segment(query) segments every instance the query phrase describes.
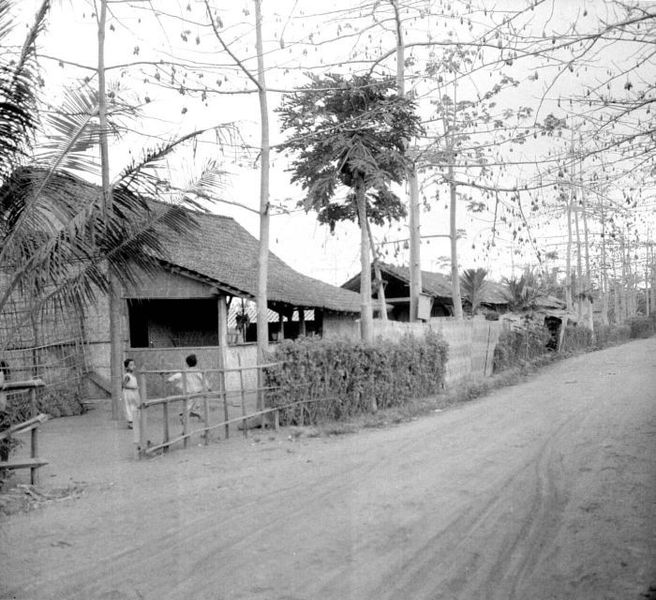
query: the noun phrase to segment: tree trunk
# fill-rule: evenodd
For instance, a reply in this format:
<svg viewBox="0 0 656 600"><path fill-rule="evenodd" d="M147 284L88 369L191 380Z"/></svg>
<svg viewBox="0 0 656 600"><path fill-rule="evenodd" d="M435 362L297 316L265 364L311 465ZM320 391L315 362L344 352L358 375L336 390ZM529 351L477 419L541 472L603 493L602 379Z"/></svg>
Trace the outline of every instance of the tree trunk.
<svg viewBox="0 0 656 600"><path fill-rule="evenodd" d="M418 312L419 298L422 291L422 282L420 248L420 217L418 185L416 167L414 164L408 174L409 192L409 226L410 248L410 322L418 320Z"/></svg>
<svg viewBox="0 0 656 600"><path fill-rule="evenodd" d="M577 200L574 209L574 218L575 226L576 244L577 252L576 256L577 260L576 273L576 286L575 293L578 321L582 322L582 308L583 304L582 299L583 287L583 283L581 241L579 222L579 204Z"/></svg>
<svg viewBox="0 0 656 600"><path fill-rule="evenodd" d="M602 308L601 321L603 325L609 325L608 312L609 308L608 297L609 292L607 266L606 237L605 208L602 203L601 208L602 241L601 250L601 260L600 283L602 298Z"/></svg>
<svg viewBox="0 0 656 600"><path fill-rule="evenodd" d="M656 313L656 295L655 291L656 285L656 263L654 257L654 250L653 243L650 242L649 249L650 247L651 281L651 298L652 302L651 311L652 313Z"/></svg>
<svg viewBox="0 0 656 600"><path fill-rule="evenodd" d="M457 246L457 224L456 215L457 205L456 207L457 194L456 185L453 179L453 164L449 164L449 171L450 207L450 231L451 253L451 273L452 297L454 317L462 321L463 317L462 303L460 290L459 273Z"/></svg>
<svg viewBox="0 0 656 600"><path fill-rule="evenodd" d="M264 58L262 32L261 0L254 0L255 12L258 92L261 123L260 216L260 233L258 263L257 312L257 364L264 364L266 353L268 349L267 283L268 278L269 234L269 186L270 152L268 109L264 65ZM264 406L264 398L262 394L258 394L257 405L258 410L262 410ZM258 368L259 389L264 387L263 374Z"/></svg>
<svg viewBox="0 0 656 600"><path fill-rule="evenodd" d="M573 309L572 296L573 298L571 262L572 238L572 200L571 189L567 201L566 209L567 213L567 236L566 259L566 302L567 310L570 314Z"/></svg>
<svg viewBox="0 0 656 600"><path fill-rule="evenodd" d="M380 319L384 321L388 321L387 312L387 307L385 293L385 289L383 280L379 265L378 251L374 242L369 221L367 219L367 227L370 243L374 270L377 286L377 299L379 303L379 311Z"/></svg>
<svg viewBox="0 0 656 600"><path fill-rule="evenodd" d="M410 312L409 317L410 323L417 320L419 297L422 290L422 282L420 248L420 206L418 189L416 165L414 161L407 174L409 187L409 198L408 202L410 250L409 265L409 293L410 301L409 308ZM405 96L405 48L402 24L398 0L390 0L395 16L396 50L396 68L397 90L399 96Z"/></svg>
<svg viewBox="0 0 656 600"><path fill-rule="evenodd" d="M584 239L585 265L585 286L586 300L585 304L586 308L587 326L592 332L594 328L593 311L592 286L592 281L590 265L590 258L589 235L587 213L587 206L586 197L583 180L583 161L579 161L580 203L583 221Z"/></svg>
<svg viewBox="0 0 656 600"><path fill-rule="evenodd" d="M624 237L622 237L621 247L622 263L622 274L620 290L620 297L622 317L622 322L626 321L629 315L627 304L627 300L628 300L626 292L628 278L627 277L627 267Z"/></svg>
<svg viewBox="0 0 656 600"><path fill-rule="evenodd" d="M614 321L615 325L619 325L623 323L621 302L620 289L619 290L617 271L615 257L613 252L612 264L613 274L613 285L614 317Z"/></svg>
<svg viewBox="0 0 656 600"><path fill-rule="evenodd" d="M109 162L107 108L105 70L105 40L106 28L107 0L101 0L98 21L98 95L100 136L101 174L103 200L102 213L106 225L110 220L112 212L112 191L109 173ZM123 357L122 338L122 292L121 287L115 276L110 273L109 312L110 362L110 383L112 406L112 420L118 420L121 415L122 383L122 361Z"/></svg>
<svg viewBox="0 0 656 600"><path fill-rule="evenodd" d="M648 316L650 315L649 280L649 253L648 246L645 242L645 255L644 278L645 278L644 293L645 315ZM647 234L647 239L649 239L649 230Z"/></svg>
<svg viewBox="0 0 656 600"><path fill-rule="evenodd" d="M362 177L357 175L355 185L355 191L361 235L361 246L360 250L361 258L361 279L360 284L361 306L361 338L364 343L369 344L373 343L372 291L369 239L367 223L367 218L365 186Z"/></svg>

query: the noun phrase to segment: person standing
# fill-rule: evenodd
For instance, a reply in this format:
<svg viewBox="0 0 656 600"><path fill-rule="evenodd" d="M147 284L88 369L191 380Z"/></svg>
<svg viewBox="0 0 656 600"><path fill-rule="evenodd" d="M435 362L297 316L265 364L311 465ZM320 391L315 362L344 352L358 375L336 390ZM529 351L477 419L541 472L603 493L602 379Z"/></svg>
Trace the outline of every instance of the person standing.
<svg viewBox="0 0 656 600"><path fill-rule="evenodd" d="M166 380L172 384L183 394L191 395L194 394L199 394L206 391L211 391L202 371L196 369L197 363L197 358L195 354L190 354L185 359L187 369L183 372L174 373ZM189 416L197 417L199 419L203 419L198 411L198 403L199 397L197 396L190 400L188 406ZM181 419L185 415L181 412Z"/></svg>
<svg viewBox="0 0 656 600"><path fill-rule="evenodd" d="M128 358L124 362L125 372L122 383L124 407L126 415L127 423L129 429L133 429L133 441L137 446L137 453L139 449L140 435L139 427L140 421L140 410L141 400L136 375L134 374L135 368L135 360Z"/></svg>

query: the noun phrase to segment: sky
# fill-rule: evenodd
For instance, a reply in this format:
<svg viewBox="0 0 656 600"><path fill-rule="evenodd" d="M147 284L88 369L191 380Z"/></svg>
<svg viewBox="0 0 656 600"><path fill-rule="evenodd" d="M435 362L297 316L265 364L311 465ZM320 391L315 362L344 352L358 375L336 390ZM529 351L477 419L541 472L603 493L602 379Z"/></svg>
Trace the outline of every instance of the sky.
<svg viewBox="0 0 656 600"><path fill-rule="evenodd" d="M216 159L225 170L223 198L246 206L218 203L210 209L233 217L258 237L259 176L257 158L259 115L256 94L236 94L246 88L253 88L234 65L234 60L218 50L217 40L208 25L203 1L161 1L112 4L106 46L107 66L126 65L109 70L108 81L141 107L142 116L133 123L131 132L112 146L110 160L115 173L135 154L158 139L183 134L197 128L232 123L240 133L220 149L212 135L203 136L195 146L186 148L171 164L171 177L181 180L191 177L207 159ZM384 22L376 30L364 27L370 20L353 13L344 16L336 10L353 3L337 0L318 4L310 0L264 0L265 46L273 145L283 140L274 112L282 91L306 82L305 72L310 69L359 70L367 60L393 49L393 33ZM271 173L271 200L276 209L271 221L270 250L301 272L338 285L359 271L359 230L353 223L339 224L334 235L313 216L295 207L302 191L289 183L288 159L274 152ZM56 107L62 84L79 85L80 78L91 75L96 59L96 29L92 2L63 0L55 4L41 50L48 96ZM507 69L521 83L509 92L500 94L498 102L507 106L530 105L543 117L557 109L557 97L603 76L604 70L629 57L632 49L622 47L600 52L593 62L571 73L566 72L551 86L555 67L527 61ZM497 278L537 262L532 247L515 244L510 231L498 230L496 248L484 251L484 242L490 239L492 220L491 211L471 215L460 207L458 225L467 234L459 243L461 268L484 266ZM526 36L568 31L575 23L582 28L588 20L608 17L610 4L601 0L558 0L542 4L525 28ZM422 269L447 272L448 239L441 237L448 233L448 212L445 208L446 191L427 185L423 190L427 207L422 216ZM255 66L252 1L241 0L226 6L214 1L216 21L234 53L251 72ZM431 20L413 10L405 31L407 43L446 39L468 40L480 28L481 14L460 26L457 19ZM386 260L402 265L408 257L403 241L409 236L403 221L387 229L374 228L374 238L387 253ZM546 224L544 217L533 225L544 249L563 242L562 220ZM473 97L489 88L489 78L498 76L489 72L461 84L459 95ZM529 142L516 151L529 159L541 154L555 140L543 138ZM506 10L521 1L486 2L498 21ZM407 58L416 62L427 60L427 49L408 50ZM156 62L161 59L179 63L174 78ZM212 89L205 100L183 90L200 86ZM196 76L190 62L203 62L206 81ZM516 167L503 177L516 178L531 167ZM21 2L22 14L29 15L29 2ZM183 13L191 22L183 23L178 16ZM383 65L394 70L393 59Z"/></svg>

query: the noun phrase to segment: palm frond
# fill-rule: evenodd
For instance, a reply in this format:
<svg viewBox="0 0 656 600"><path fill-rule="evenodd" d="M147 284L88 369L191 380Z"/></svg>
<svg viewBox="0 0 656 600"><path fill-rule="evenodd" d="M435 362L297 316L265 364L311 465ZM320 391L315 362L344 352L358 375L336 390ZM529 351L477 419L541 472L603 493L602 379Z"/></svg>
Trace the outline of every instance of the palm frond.
<svg viewBox="0 0 656 600"><path fill-rule="evenodd" d="M488 273L486 269L480 268L475 269L466 269L462 274L460 280L460 286L464 297L470 302L472 314L475 314L482 301L484 293L488 286L486 279Z"/></svg>
<svg viewBox="0 0 656 600"><path fill-rule="evenodd" d="M146 197L155 198L161 193L170 191L170 186L166 179L162 177L162 169L166 167L165 161L173 151L186 142L191 140L195 140L203 134L212 131L219 135L234 128L232 124L222 124L222 125L201 129L161 144L146 150L139 160L135 159L123 169L114 182L114 187L120 183L135 194Z"/></svg>
<svg viewBox="0 0 656 600"><path fill-rule="evenodd" d="M97 148L100 132L98 121L98 93L93 89L86 87L81 89L68 89L58 110L50 114L44 122L44 127L47 137L38 150L36 161L40 166L54 172L59 169L75 172L97 173L97 161L95 152L90 154L90 150Z"/></svg>
<svg viewBox="0 0 656 600"><path fill-rule="evenodd" d="M17 56L5 50L0 58L0 141L0 183L16 168L28 153L32 143L37 121L36 117L38 68L36 62L36 38L43 29L50 4L49 0L43 0L36 15L35 19L25 38L21 51ZM12 32L14 25L10 12L10 2L3 0L0 4L0 40L4 40Z"/></svg>

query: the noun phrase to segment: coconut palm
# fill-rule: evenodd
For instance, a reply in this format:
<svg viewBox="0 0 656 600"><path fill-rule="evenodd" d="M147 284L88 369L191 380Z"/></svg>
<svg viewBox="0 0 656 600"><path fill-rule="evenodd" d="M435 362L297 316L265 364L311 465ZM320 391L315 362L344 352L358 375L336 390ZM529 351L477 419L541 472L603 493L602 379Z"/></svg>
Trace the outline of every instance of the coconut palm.
<svg viewBox="0 0 656 600"><path fill-rule="evenodd" d="M484 293L489 285L486 279L488 273L486 269L480 268L475 269L466 269L461 276L460 281L460 285L463 296L470 302L472 315L476 314L482 301Z"/></svg>
<svg viewBox="0 0 656 600"><path fill-rule="evenodd" d="M510 309L514 311L518 311L534 309L539 298L545 294L544 286L536 274L532 270L527 268L519 277L504 278L503 282L507 288L506 293L508 300Z"/></svg>
<svg viewBox="0 0 656 600"><path fill-rule="evenodd" d="M162 254L162 237L168 234L183 235L191 231L195 223L186 206L195 192L207 197L218 183L216 165L211 164L189 189L174 191L161 175L164 160L175 148L198 132L147 151L141 159L128 165L112 183L113 201L110 212L102 211L102 190L79 176L96 176L98 167L94 151L99 137L97 92L89 88L67 92L59 111L44 120L39 120L39 74L35 51L37 38L44 26L50 3L44 0L17 56L0 55L0 316L15 296L30 298L31 311L58 310L79 310L96 301L99 294L107 293L112 275L122 283L134 283L139 277L152 272ZM0 0L0 46L4 47L13 26L8 1ZM129 108L115 100L111 108L115 121L129 114ZM33 312L14 322L15 329L34 316ZM0 351L12 341L10 331L0 342ZM168 203L154 202L165 194ZM36 140L45 136L46 142L37 144Z"/></svg>

